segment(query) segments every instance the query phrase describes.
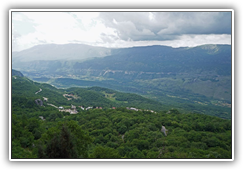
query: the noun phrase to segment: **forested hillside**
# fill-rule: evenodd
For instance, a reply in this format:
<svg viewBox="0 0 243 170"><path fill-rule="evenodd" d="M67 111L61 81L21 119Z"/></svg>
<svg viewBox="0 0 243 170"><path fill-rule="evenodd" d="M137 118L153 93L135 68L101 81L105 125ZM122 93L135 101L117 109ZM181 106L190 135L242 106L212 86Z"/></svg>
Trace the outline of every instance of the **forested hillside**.
<svg viewBox="0 0 243 170"><path fill-rule="evenodd" d="M18 158L85 158L89 159L96 158L111 158L128 159L137 158L141 159L145 158L166 159L173 158L228 159L232 159L232 149L231 120L222 119L214 116L192 113L181 113L175 109L164 110L164 106L159 103L149 99L144 98L138 95L123 93L100 87L59 89L47 84L43 84L34 82L25 77L13 76L12 81L11 135L11 156L13 159Z"/></svg>

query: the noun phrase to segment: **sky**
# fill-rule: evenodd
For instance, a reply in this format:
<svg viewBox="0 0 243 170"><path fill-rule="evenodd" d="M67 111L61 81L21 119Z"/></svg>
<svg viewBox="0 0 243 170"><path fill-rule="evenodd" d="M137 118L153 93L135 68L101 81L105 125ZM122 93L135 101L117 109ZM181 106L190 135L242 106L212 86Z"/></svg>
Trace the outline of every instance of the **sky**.
<svg viewBox="0 0 243 170"><path fill-rule="evenodd" d="M199 12L185 12L187 11L171 12L168 11L164 12L147 11L141 12L130 11L122 12L117 11L109 12L93 12L89 11L73 12L69 11L59 12L42 12L30 12L12 11L12 51L19 51L30 48L36 45L45 44L62 44L75 43L114 48L120 48L137 46L160 45L165 45L175 47L192 47L205 44L231 44L231 12L213 11Z"/></svg>

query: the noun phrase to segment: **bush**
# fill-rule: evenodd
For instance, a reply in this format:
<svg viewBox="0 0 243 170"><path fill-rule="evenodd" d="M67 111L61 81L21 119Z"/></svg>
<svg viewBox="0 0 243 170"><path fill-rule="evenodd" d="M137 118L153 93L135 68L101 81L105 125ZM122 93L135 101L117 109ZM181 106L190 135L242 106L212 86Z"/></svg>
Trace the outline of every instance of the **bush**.
<svg viewBox="0 0 243 170"><path fill-rule="evenodd" d="M208 147L215 147L220 145L220 142L218 138L217 140L217 138L213 136L214 137L208 138L205 139L205 137L202 141L207 144Z"/></svg>
<svg viewBox="0 0 243 170"><path fill-rule="evenodd" d="M145 155L142 153L144 152L142 152L136 148L133 148L132 153L131 151L128 155L128 158L134 158L138 159L145 158Z"/></svg>
<svg viewBox="0 0 243 170"><path fill-rule="evenodd" d="M107 147L103 147L99 145L100 146L95 147L94 151L91 156L91 158L96 158L100 159L103 158L101 159L106 158L121 158L121 157L118 151L112 148Z"/></svg>
<svg viewBox="0 0 243 170"><path fill-rule="evenodd" d="M121 134L124 134L126 132L127 128L125 125L120 125L122 126L118 128L118 132Z"/></svg>

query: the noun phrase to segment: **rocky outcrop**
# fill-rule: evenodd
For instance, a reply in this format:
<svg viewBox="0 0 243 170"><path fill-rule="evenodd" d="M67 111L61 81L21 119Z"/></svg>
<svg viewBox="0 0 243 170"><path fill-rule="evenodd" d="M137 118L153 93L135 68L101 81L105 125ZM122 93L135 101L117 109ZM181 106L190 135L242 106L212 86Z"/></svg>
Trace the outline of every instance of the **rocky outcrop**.
<svg viewBox="0 0 243 170"><path fill-rule="evenodd" d="M123 142L124 142L124 138L125 134L123 134L122 137Z"/></svg>
<svg viewBox="0 0 243 170"><path fill-rule="evenodd" d="M42 106L43 106L43 101L40 99L36 99L35 102L37 105Z"/></svg>
<svg viewBox="0 0 243 170"><path fill-rule="evenodd" d="M169 131L165 128L166 127L162 125L161 132L164 133L165 136L167 136L167 131Z"/></svg>

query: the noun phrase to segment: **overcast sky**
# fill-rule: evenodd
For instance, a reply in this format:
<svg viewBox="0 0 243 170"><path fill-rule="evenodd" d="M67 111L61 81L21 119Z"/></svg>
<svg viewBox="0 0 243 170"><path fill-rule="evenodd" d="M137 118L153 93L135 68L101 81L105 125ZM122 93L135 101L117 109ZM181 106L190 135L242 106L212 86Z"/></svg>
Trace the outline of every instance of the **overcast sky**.
<svg viewBox="0 0 243 170"><path fill-rule="evenodd" d="M13 51L18 51L26 49L36 45L52 43L58 44L77 43L99 46L110 47L127 47L153 45L166 45L174 47L191 47L204 44L231 44L231 12L12 12L12 47Z"/></svg>

